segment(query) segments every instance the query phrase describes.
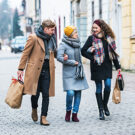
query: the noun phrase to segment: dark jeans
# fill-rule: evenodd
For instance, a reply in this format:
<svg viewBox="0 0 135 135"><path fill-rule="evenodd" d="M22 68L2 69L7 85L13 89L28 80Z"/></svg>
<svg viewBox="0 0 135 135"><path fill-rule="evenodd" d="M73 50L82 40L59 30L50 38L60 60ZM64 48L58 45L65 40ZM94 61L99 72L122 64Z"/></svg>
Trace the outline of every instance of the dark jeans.
<svg viewBox="0 0 135 135"><path fill-rule="evenodd" d="M48 109L49 105L49 91L50 79L50 75L49 66L47 66L49 65L45 66L45 62L44 64L39 78L37 92L36 96L31 96L31 100L32 108L35 109L38 107L38 101L40 93L41 91L42 95L42 105L41 112L41 116L47 116ZM47 62L47 64L50 64L48 62Z"/></svg>
<svg viewBox="0 0 135 135"><path fill-rule="evenodd" d="M112 79L108 78L104 80L104 86L105 86L104 90L106 91L110 91L111 89L111 80ZM102 81L95 81L96 87L96 93L102 93Z"/></svg>

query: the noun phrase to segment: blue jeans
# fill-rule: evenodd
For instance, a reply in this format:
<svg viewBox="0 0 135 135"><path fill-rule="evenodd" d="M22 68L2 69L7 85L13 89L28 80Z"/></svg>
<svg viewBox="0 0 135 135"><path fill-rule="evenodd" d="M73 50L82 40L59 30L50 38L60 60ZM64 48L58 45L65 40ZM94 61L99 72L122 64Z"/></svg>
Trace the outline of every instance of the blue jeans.
<svg viewBox="0 0 135 135"><path fill-rule="evenodd" d="M66 111L68 111L72 110L72 105L73 99L74 97L74 104L73 109L73 113L78 113L80 103L81 97L81 91L67 90L66 101Z"/></svg>
<svg viewBox="0 0 135 135"><path fill-rule="evenodd" d="M110 91L111 89L111 80L112 79L108 78L104 80L104 84L105 86L104 90L106 91ZM100 81L95 81L96 87L96 93L102 93L102 80Z"/></svg>

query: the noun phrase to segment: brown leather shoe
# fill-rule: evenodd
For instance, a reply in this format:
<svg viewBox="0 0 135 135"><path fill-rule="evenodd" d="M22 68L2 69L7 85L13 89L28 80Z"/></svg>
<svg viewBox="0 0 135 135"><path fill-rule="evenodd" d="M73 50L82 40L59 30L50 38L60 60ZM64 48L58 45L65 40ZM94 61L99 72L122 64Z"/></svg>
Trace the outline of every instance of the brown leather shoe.
<svg viewBox="0 0 135 135"><path fill-rule="evenodd" d="M36 122L38 120L37 109L32 109L32 115L31 116L34 122Z"/></svg>
<svg viewBox="0 0 135 135"><path fill-rule="evenodd" d="M48 121L46 120L46 116L41 116L40 124L45 126L49 126L50 125Z"/></svg>

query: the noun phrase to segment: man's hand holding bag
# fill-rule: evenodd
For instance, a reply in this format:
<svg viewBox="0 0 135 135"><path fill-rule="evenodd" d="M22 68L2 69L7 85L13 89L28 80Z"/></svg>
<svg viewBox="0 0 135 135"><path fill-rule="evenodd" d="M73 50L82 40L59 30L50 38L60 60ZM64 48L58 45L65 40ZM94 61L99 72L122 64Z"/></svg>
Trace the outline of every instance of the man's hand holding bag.
<svg viewBox="0 0 135 135"><path fill-rule="evenodd" d="M11 108L16 108L16 109L21 107L23 92L24 86L23 82L14 78L12 78L12 81L8 90L5 101Z"/></svg>

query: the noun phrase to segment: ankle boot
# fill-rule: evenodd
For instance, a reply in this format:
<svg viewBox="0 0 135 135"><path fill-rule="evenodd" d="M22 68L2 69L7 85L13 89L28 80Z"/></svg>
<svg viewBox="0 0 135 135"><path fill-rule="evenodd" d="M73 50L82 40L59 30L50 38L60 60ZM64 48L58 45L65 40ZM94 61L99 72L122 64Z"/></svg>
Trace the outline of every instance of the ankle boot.
<svg viewBox="0 0 135 135"><path fill-rule="evenodd" d="M103 104L102 97L102 93L96 93L96 97L99 110L99 119L101 120L105 120L103 109Z"/></svg>
<svg viewBox="0 0 135 135"><path fill-rule="evenodd" d="M65 117L65 121L69 122L70 120L71 110L69 111L67 111Z"/></svg>
<svg viewBox="0 0 135 135"><path fill-rule="evenodd" d="M72 113L72 121L77 122L79 122L79 120L77 116L77 113Z"/></svg>
<svg viewBox="0 0 135 135"><path fill-rule="evenodd" d="M36 122L38 120L37 109L32 109L32 113L31 116L34 122Z"/></svg>
<svg viewBox="0 0 135 135"><path fill-rule="evenodd" d="M46 116L41 116L40 123L41 125L48 126L50 125L48 121L46 120Z"/></svg>
<svg viewBox="0 0 135 135"><path fill-rule="evenodd" d="M104 90L104 101L103 99L104 111L106 116L110 116L110 113L107 105L108 103L109 98L110 94L110 91L108 90Z"/></svg>

